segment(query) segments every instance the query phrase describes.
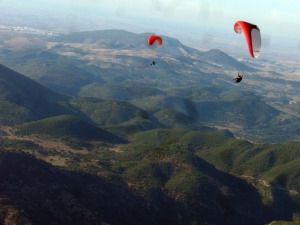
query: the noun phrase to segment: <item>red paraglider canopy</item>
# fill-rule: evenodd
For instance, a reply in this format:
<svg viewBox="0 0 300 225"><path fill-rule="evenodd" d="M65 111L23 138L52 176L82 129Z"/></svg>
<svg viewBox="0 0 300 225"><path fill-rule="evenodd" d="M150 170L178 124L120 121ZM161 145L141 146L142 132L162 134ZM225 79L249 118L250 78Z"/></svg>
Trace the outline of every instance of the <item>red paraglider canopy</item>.
<svg viewBox="0 0 300 225"><path fill-rule="evenodd" d="M261 47L261 39L260 30L257 25L252 24L244 21L237 21L234 26L234 29L236 33L241 33L243 32L247 43L249 52L250 54L253 58L258 57Z"/></svg>
<svg viewBox="0 0 300 225"><path fill-rule="evenodd" d="M155 35L150 35L148 38L148 45L152 46L154 43L159 43L157 44L161 45L163 44L163 40L162 37Z"/></svg>

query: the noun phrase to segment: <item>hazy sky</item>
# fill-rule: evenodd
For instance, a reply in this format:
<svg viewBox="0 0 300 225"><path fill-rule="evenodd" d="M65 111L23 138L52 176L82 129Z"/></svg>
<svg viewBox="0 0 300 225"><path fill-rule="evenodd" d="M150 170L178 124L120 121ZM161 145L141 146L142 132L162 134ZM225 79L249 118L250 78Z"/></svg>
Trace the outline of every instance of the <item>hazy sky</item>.
<svg viewBox="0 0 300 225"><path fill-rule="evenodd" d="M299 49L300 39L300 0L25 0L0 0L0 6L1 12L5 12L16 17L15 19L23 15L45 21L47 18L59 27L63 24L66 28L82 30L116 28L126 29L139 32L151 31L180 37L187 42L191 41L191 45L212 44L221 44L234 37L233 28L234 21L241 19L257 24L261 29L266 49L275 43L280 43L283 47ZM282 43L284 39L288 43Z"/></svg>

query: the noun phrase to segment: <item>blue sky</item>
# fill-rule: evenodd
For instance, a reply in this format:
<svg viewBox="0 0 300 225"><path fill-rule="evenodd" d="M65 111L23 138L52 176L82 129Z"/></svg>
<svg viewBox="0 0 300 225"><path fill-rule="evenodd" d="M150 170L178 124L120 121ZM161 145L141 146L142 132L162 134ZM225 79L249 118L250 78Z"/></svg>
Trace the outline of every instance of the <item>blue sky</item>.
<svg viewBox="0 0 300 225"><path fill-rule="evenodd" d="M299 48L300 38L300 1L296 0L186 0L25 0L0 0L0 8L2 12L6 11L17 18L21 15L30 16L38 16L37 19L47 22L47 18L50 20L56 19L57 26L64 24L66 28L69 24L72 29L87 30L97 29L118 28L139 32L152 31L178 37L191 45L195 47L201 47L205 43L208 45L221 45L230 40L240 40L241 38L235 39L232 27L235 20L242 19L257 24L261 29L264 43L266 48L280 44L285 48Z"/></svg>

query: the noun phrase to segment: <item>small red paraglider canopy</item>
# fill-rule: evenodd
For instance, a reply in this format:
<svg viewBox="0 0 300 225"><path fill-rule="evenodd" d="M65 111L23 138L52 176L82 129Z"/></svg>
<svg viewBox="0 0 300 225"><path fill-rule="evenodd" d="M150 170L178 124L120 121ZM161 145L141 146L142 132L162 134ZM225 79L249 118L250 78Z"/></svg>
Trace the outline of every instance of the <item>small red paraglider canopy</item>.
<svg viewBox="0 0 300 225"><path fill-rule="evenodd" d="M155 34L151 35L148 37L148 45L152 46L154 43L159 43L157 44L161 45L163 44L163 40L162 37L161 37L157 35L153 35Z"/></svg>
<svg viewBox="0 0 300 225"><path fill-rule="evenodd" d="M234 29L236 33L241 33L243 32L247 43L249 52L251 56L251 57L255 58L258 57L259 54L261 49L261 37L260 30L257 25L252 24L244 21L237 21L234 26Z"/></svg>

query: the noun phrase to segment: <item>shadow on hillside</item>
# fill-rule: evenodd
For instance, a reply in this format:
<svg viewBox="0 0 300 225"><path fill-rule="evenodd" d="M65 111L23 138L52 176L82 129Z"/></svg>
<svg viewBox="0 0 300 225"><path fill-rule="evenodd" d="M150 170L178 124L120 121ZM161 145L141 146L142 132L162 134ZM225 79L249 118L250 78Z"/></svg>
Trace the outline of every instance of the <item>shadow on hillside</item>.
<svg viewBox="0 0 300 225"><path fill-rule="evenodd" d="M266 207L266 222L274 221L275 220L279 220L292 221L293 219L294 214L299 213L300 211L300 205L298 204L291 198L287 189L277 184L273 183L271 187L271 190L273 198L273 204L268 207Z"/></svg>
<svg viewBox="0 0 300 225"><path fill-rule="evenodd" d="M34 225L42 224L47 225L58 225L65 224L82 225L86 224L95 225L109 224L114 225L120 224L129 225L148 225L155 224L144 200L131 192L126 184L119 179L108 179L82 173L61 170L25 154L11 153L0 153L0 195L10 200L10 204L16 206L25 217ZM4 224L4 221L0 221L0 224Z"/></svg>
<svg viewBox="0 0 300 225"><path fill-rule="evenodd" d="M208 163L204 160L200 158L197 158L197 164L200 170L205 172L211 176L216 178L220 180L223 184L227 185L233 189L235 195L231 203L238 206L241 214L246 216L243 218L236 217L241 221L234 221L238 224L268 224L276 220L292 220L295 213L299 213L300 209L296 203L290 196L287 190L281 186L277 184L272 184L271 189L272 194L273 198L273 205L267 206L262 203L262 199L256 188L248 183L240 179L218 170L212 165ZM233 224L234 218L231 218L229 214L227 225L228 224ZM246 202L248 204L243 204ZM245 221L246 217L248 219Z"/></svg>
<svg viewBox="0 0 300 225"><path fill-rule="evenodd" d="M1 152L0 157L0 196L4 197L9 200L9 204L16 206L20 213L34 225L56 225L65 224L82 225L86 224L95 225L109 224L114 225L161 225L168 224L177 225L190 224L195 221L213 225L262 225L267 222L279 219L289 219L295 211L290 207L291 201L286 194L275 189L273 191L275 198L274 206L267 211L256 188L242 180L218 170L197 156L193 162L199 170L214 180L219 186L229 188L221 191L209 182L199 186L197 191L185 202L178 202L159 188L129 188L123 180L116 176L112 176L105 178L78 172L62 170L26 154ZM4 222L0 218L0 225Z"/></svg>

